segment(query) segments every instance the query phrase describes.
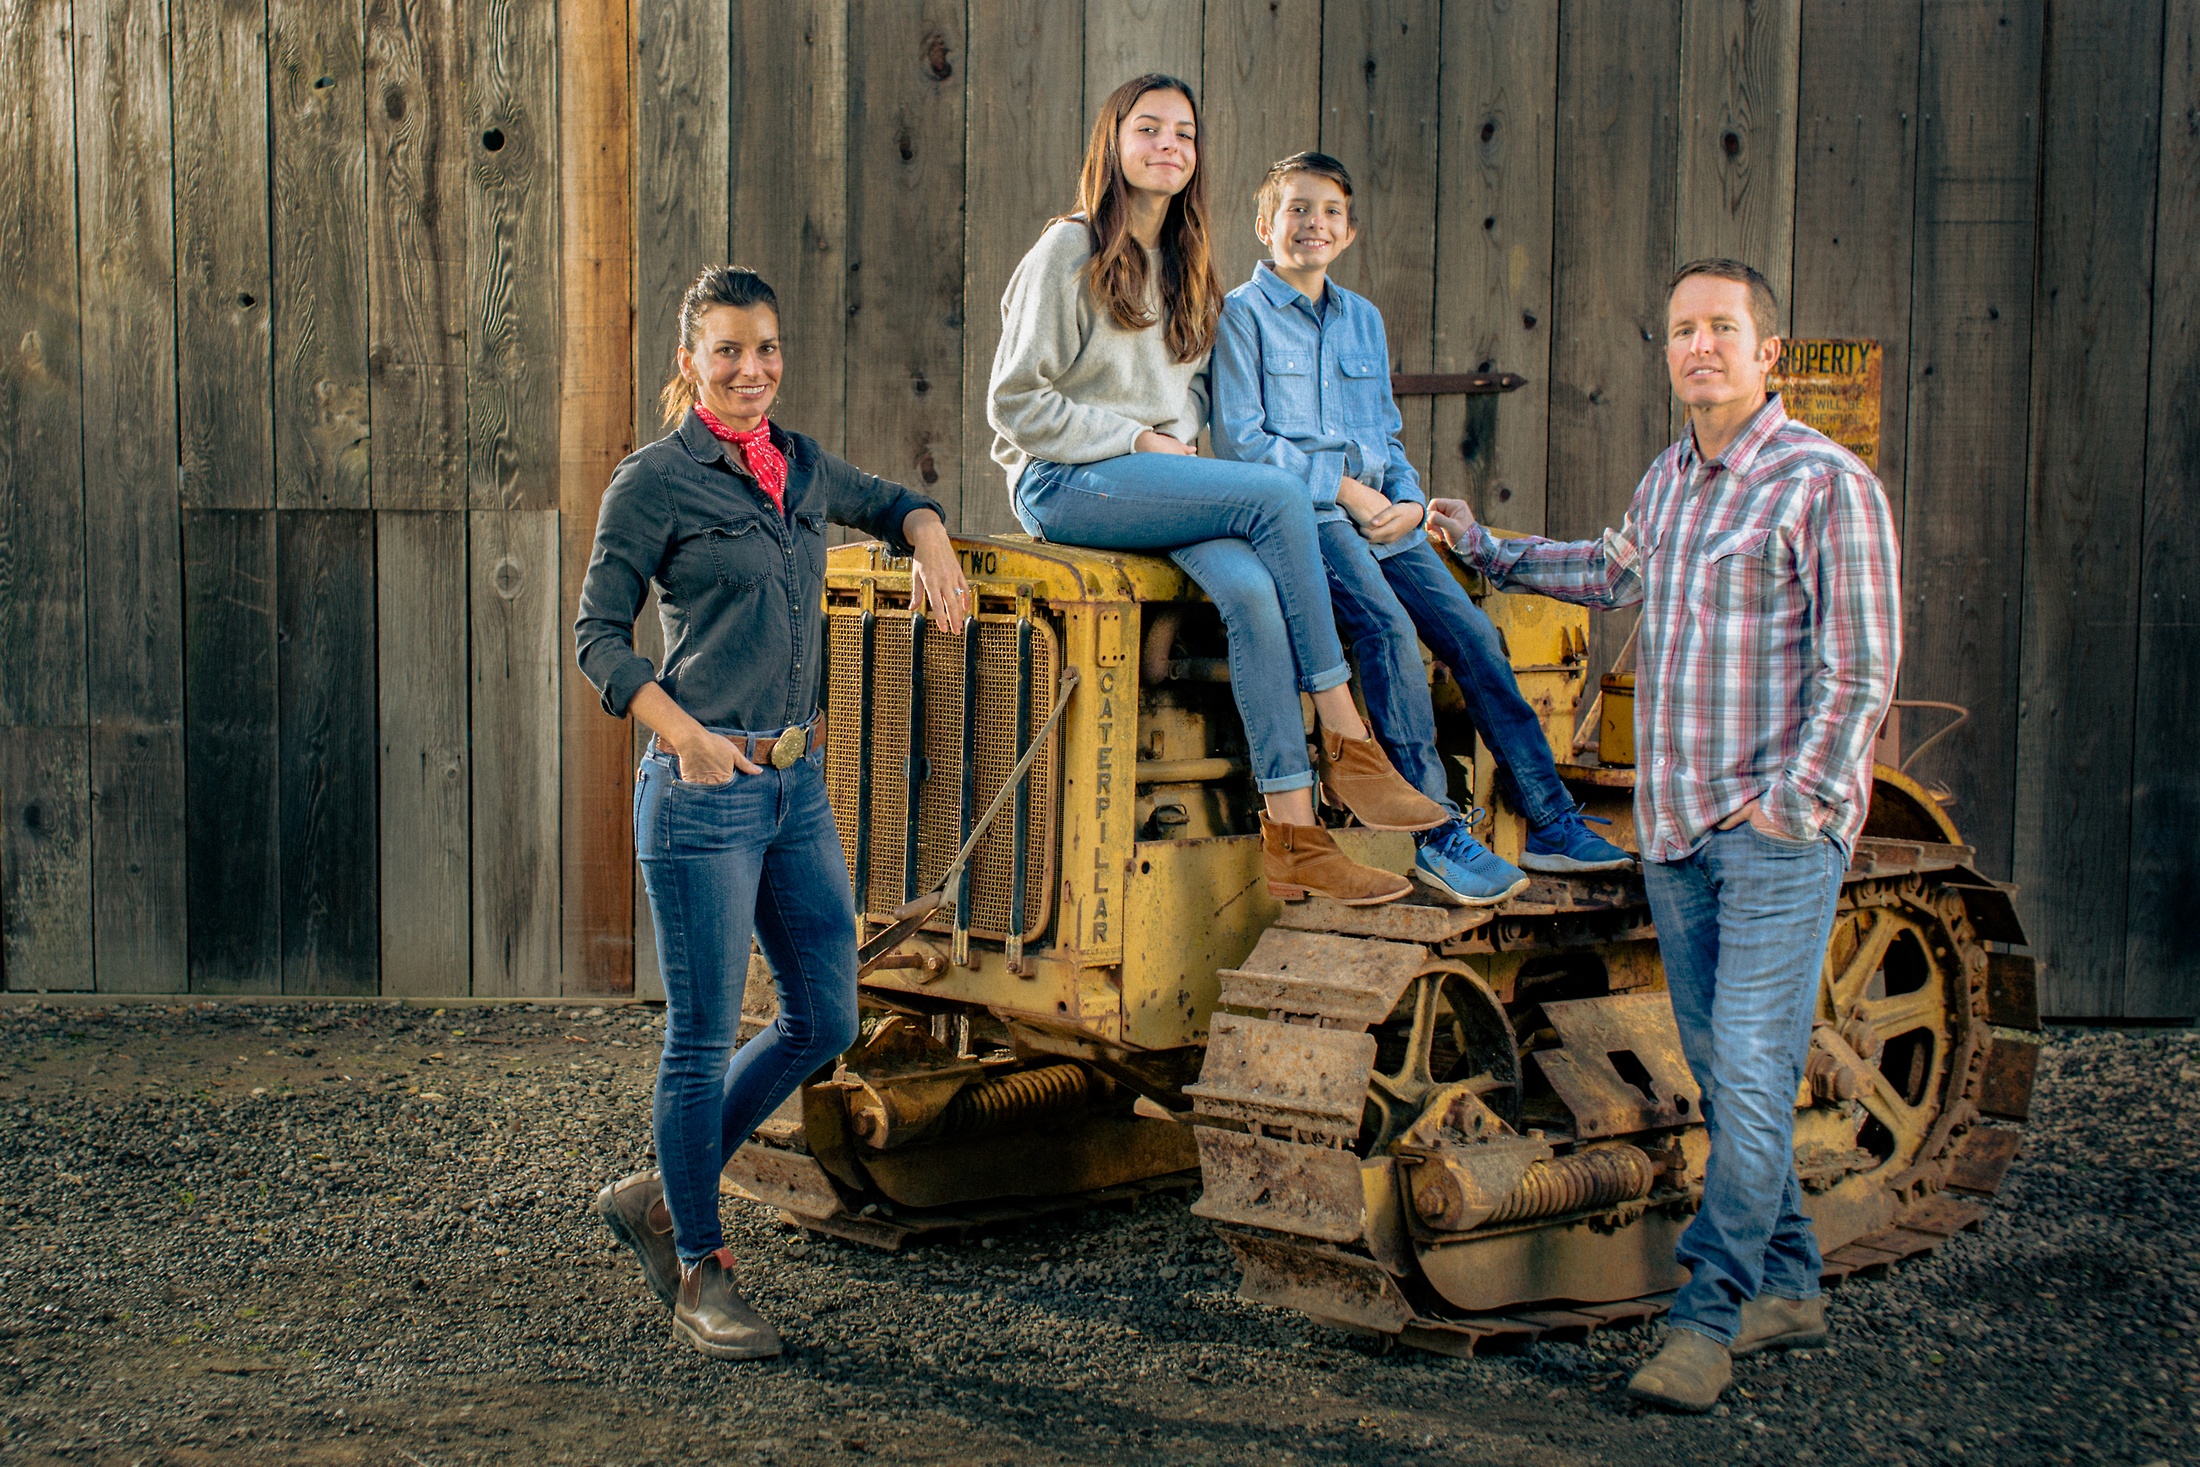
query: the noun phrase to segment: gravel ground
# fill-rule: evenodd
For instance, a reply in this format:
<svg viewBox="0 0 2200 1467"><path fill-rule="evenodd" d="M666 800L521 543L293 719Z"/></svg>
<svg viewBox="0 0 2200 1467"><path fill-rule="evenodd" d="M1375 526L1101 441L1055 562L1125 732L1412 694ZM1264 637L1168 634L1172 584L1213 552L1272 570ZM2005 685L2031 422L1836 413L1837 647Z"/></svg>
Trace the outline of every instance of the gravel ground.
<svg viewBox="0 0 2200 1467"><path fill-rule="evenodd" d="M1233 1298L1226 1253L1177 1199L1028 1225L989 1239L892 1255L800 1238L759 1210L729 1203L729 1231L755 1300L789 1335L788 1356L759 1365L714 1364L677 1345L631 1263L591 1216L594 1190L642 1161L655 1029L650 1009L237 1005L0 1008L0 1457L31 1463L366 1463L771 1461L1048 1462L1813 1463L2199 1461L2200 1047L2192 1033L2059 1032L2044 1056L2029 1146L1984 1228L1882 1279L1850 1283L1833 1294L1830 1348L1737 1365L1738 1389L1713 1417L1678 1420L1632 1407L1624 1376L1656 1339L1649 1329L1470 1362L1393 1352Z"/></svg>

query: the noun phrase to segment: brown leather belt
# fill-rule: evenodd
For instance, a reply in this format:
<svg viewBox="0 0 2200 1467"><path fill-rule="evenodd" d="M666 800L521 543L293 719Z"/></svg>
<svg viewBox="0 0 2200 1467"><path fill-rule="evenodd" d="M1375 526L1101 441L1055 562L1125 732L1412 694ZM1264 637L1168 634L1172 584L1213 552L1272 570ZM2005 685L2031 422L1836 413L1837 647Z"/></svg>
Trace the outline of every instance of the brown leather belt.
<svg viewBox="0 0 2200 1467"><path fill-rule="evenodd" d="M752 763L771 766L783 770L790 768L813 751L824 747L827 733L825 712L821 709L807 724L795 726L773 733L747 733L717 729L711 730L727 738ZM652 739L654 751L677 762L677 755L660 737Z"/></svg>

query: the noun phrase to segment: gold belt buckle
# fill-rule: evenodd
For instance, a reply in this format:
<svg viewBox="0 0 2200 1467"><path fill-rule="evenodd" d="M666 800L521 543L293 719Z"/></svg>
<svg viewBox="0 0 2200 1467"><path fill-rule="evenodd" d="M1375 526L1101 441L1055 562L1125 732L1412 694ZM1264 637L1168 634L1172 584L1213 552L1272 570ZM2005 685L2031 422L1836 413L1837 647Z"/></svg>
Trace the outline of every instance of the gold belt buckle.
<svg viewBox="0 0 2200 1467"><path fill-rule="evenodd" d="M803 727L792 727L785 730L776 740L771 750L770 761L775 768L782 770L789 769L802 758L808 738L807 729Z"/></svg>

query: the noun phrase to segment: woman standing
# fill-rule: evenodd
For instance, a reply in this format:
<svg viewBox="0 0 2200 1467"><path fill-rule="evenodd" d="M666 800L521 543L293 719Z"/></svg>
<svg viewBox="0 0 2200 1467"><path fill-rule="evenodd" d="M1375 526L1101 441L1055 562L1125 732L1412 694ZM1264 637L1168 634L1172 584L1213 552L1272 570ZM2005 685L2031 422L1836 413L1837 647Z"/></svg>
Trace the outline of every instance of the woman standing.
<svg viewBox="0 0 2200 1467"><path fill-rule="evenodd" d="M744 1359L778 1354L779 1336L741 1298L720 1227L718 1181L726 1157L810 1074L852 1043L857 1032L855 927L849 879L823 781L824 728L818 705L826 521L858 527L914 558L912 611L927 606L951 630L964 627L969 591L935 502L859 469L768 420L783 370L775 294L752 270L715 266L699 275L682 300L676 374L661 393L669 434L621 463L604 497L575 627L580 665L612 715L635 715L654 733L635 788L635 839L655 923L668 1023L655 1092L654 1133L659 1167L605 1187L597 1207L673 1312L674 1331L708 1356ZM734 1051L753 933L778 987L779 1017ZM634 651L631 628L650 585L656 587L666 647L661 672Z"/></svg>
<svg viewBox="0 0 2200 1467"><path fill-rule="evenodd" d="M1273 895L1292 901L1312 892L1357 905L1393 901L1412 889L1405 877L1347 860L1316 819L1299 692L1311 693L1321 725L1320 774L1330 796L1375 829L1424 830L1442 823L1448 814L1398 775L1357 714L1332 613L1311 504L1304 482L1272 466L1199 458L1192 444L1208 420L1207 367L1223 296L1211 262L1194 99L1185 82L1150 73L1118 87L1101 106L1082 167L1078 215L1056 220L1019 264L1002 303L1004 330L990 377L989 420L996 433L992 456L1007 472L1016 514L1029 534L1060 543L1106 549L1165 551L1219 606L1228 635L1231 682L1266 806L1261 820L1264 874Z"/></svg>

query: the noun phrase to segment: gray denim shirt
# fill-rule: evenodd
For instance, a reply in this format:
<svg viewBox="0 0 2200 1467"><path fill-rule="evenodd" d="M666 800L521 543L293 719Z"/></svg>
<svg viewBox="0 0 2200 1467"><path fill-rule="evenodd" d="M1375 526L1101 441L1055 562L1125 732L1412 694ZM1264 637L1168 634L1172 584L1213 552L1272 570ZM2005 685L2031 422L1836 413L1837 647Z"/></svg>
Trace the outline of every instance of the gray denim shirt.
<svg viewBox="0 0 2200 1467"><path fill-rule="evenodd" d="M578 661L610 714L623 717L638 689L654 678L683 709L706 726L764 733L806 722L815 709L823 649L823 583L827 520L865 531L905 556L912 551L900 532L907 514L938 502L854 467L804 435L772 426L772 439L789 462L785 515L691 409L676 431L624 459L603 498L575 626ZM651 584L657 591L666 652L661 674L633 648L632 627Z"/></svg>

